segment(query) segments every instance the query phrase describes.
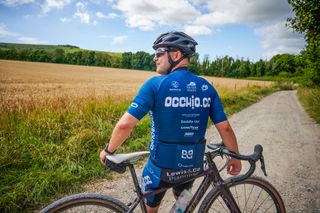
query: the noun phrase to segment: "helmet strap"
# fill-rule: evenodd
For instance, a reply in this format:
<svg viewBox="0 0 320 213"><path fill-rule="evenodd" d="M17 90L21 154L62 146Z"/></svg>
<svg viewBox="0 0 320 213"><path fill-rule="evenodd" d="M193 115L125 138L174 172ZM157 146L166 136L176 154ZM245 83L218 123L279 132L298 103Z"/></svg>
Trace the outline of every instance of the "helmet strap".
<svg viewBox="0 0 320 213"><path fill-rule="evenodd" d="M173 68L177 65L185 58L186 58L184 55L177 60L178 61L173 61L169 53L168 54L168 61L170 65L170 66L168 70L168 74L169 74L171 73Z"/></svg>

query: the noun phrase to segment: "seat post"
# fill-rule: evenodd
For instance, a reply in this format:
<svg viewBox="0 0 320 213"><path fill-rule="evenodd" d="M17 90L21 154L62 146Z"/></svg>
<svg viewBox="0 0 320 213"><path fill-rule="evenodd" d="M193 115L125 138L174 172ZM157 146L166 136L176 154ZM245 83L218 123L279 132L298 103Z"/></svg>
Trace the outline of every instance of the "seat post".
<svg viewBox="0 0 320 213"><path fill-rule="evenodd" d="M134 185L135 189L137 193L140 193L139 195L141 195L141 189L139 183L139 182L137 178L136 172L135 171L134 166L133 164L129 164L129 168L131 175Z"/></svg>
<svg viewBox="0 0 320 213"><path fill-rule="evenodd" d="M143 194L142 194L138 179L137 178L136 172L135 171L134 166L133 164L129 164L129 169L131 174L135 189L135 191L138 196L138 198L140 201L140 204L142 212L146 213L147 211L146 212L146 207L144 203L144 202L143 198L141 201L140 199L142 198Z"/></svg>

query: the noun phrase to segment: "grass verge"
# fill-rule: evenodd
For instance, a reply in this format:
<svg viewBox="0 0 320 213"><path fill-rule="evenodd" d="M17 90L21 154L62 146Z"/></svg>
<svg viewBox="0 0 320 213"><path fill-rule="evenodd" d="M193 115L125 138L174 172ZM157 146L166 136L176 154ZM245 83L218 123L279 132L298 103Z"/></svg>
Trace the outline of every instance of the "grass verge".
<svg viewBox="0 0 320 213"><path fill-rule="evenodd" d="M320 123L320 87L315 87L317 88L299 88L297 93L300 101L306 110L306 111L309 115L311 117L318 123Z"/></svg>
<svg viewBox="0 0 320 213"><path fill-rule="evenodd" d="M111 178L110 172L106 172L97 160L99 152L109 138L114 125L130 104L129 100L113 100L109 98L102 100L91 98L82 104L74 106L70 105L70 100L58 100L54 103L38 106L34 103L31 107L18 105L9 108L8 103L0 103L0 149L2 153L0 157L0 212L30 212L53 201L59 194L79 192L83 183L99 178ZM273 88L250 87L245 89L234 91L218 88L219 93L227 114L230 115L239 111L277 89ZM148 150L150 137L150 122L147 115L135 128L131 136L118 152L127 152L141 150Z"/></svg>

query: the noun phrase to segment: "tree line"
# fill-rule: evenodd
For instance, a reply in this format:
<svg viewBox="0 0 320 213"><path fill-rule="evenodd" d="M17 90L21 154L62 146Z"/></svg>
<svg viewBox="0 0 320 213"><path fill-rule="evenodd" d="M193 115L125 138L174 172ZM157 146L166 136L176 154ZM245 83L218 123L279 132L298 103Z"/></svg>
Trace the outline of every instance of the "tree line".
<svg viewBox="0 0 320 213"><path fill-rule="evenodd" d="M198 53L190 59L190 69L196 73L202 75L223 77L242 78L252 77L275 76L287 77L304 76L305 61L304 54L297 55L287 54L280 54L273 57L269 60L261 60L254 62L247 59L239 58L235 59L229 56L218 58L211 60L207 54L201 61ZM0 58L4 59L21 60L39 62L45 62L95 66L100 66L118 68L145 70L155 70L155 64L153 61L154 54L150 54L143 51L139 51L135 53L129 52L125 52L120 55L112 55L105 52L83 50L79 50L71 52L66 51L60 48L58 48L53 51L26 49L0 49Z"/></svg>
<svg viewBox="0 0 320 213"><path fill-rule="evenodd" d="M287 26L300 33L304 33L307 44L306 49L302 51L299 55L287 54L279 54L274 56L269 60L261 60L254 62L248 59L238 58L235 59L229 56L218 58L211 60L207 54L201 61L198 54L191 58L190 65L190 69L199 74L211 76L240 78L255 77L278 77L296 80L305 85L320 85L320 8L317 0L287 0L292 7L295 13L295 17L287 19ZM63 49L59 46L53 51L48 50L7 48L0 49L0 59L24 60L28 61L60 63L81 65L96 66L144 70L155 70L155 65L153 61L154 54L150 54L143 51L139 51L135 53L130 52L126 52L117 55L99 51L82 50L77 47L70 45L65 45L62 47L72 47L72 51Z"/></svg>

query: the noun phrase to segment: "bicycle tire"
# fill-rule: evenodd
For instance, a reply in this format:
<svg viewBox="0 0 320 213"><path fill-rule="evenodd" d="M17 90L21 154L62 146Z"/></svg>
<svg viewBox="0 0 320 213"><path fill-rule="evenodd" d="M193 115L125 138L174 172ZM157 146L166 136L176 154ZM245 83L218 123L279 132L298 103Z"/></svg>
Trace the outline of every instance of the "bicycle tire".
<svg viewBox="0 0 320 213"><path fill-rule="evenodd" d="M237 183L232 183L228 186L236 202L239 207L241 212L271 212L284 213L286 212L284 203L280 195L276 189L266 180L260 177L253 176L241 182ZM199 209L198 213L209 212L230 212L225 203L221 197L221 193L218 188L214 187L207 195L204 199Z"/></svg>
<svg viewBox="0 0 320 213"><path fill-rule="evenodd" d="M114 198L103 195L97 194L75 194L58 200L41 210L40 213L75 212L114 212L121 213L125 212L129 209L125 204L118 200Z"/></svg>

